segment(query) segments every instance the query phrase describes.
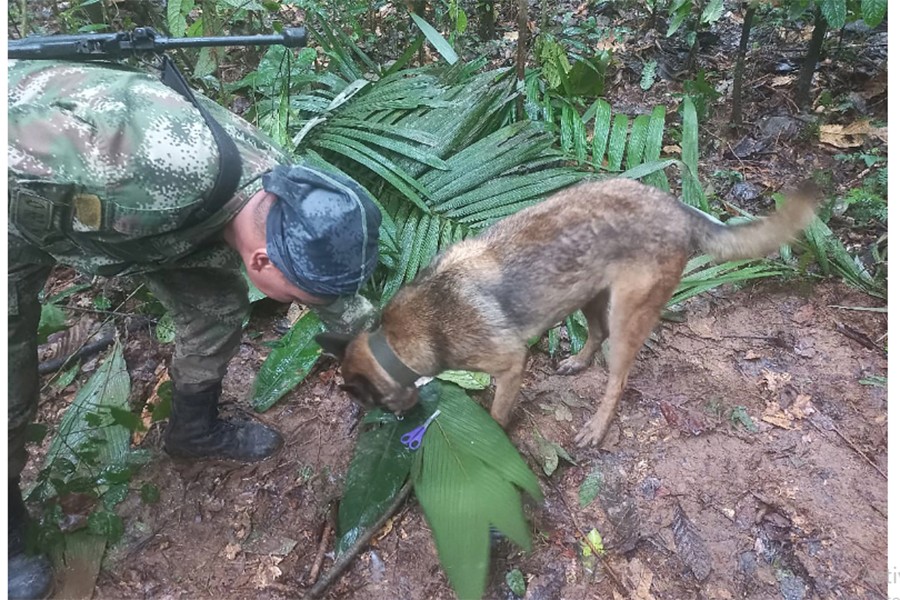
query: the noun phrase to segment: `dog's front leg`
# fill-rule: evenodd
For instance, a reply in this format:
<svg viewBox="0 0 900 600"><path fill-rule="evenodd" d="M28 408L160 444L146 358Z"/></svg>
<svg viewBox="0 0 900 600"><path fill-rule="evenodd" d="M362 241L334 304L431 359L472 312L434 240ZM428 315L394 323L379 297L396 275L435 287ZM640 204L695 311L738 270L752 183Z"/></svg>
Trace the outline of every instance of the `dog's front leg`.
<svg viewBox="0 0 900 600"><path fill-rule="evenodd" d="M511 410L514 406L522 382L526 356L528 355L524 354L510 356L503 368L492 370L496 380L496 393L491 408L491 415L501 426L505 427L509 424Z"/></svg>

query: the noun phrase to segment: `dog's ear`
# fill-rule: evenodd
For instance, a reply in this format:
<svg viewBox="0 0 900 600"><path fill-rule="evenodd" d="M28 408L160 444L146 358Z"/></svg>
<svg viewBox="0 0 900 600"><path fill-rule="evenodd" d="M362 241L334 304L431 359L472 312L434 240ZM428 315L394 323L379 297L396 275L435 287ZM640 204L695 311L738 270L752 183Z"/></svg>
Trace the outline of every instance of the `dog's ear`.
<svg viewBox="0 0 900 600"><path fill-rule="evenodd" d="M354 337L354 336L329 332L323 332L315 336L316 342L320 345L324 352L339 359L343 359L347 347Z"/></svg>

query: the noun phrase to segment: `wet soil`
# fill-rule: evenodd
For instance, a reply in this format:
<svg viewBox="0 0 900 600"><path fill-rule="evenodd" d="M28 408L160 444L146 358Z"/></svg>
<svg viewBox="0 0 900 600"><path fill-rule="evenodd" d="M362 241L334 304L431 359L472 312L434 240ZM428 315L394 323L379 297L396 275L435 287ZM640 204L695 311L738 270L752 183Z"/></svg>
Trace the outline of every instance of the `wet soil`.
<svg viewBox="0 0 900 600"><path fill-rule="evenodd" d="M546 501L528 506L536 547L527 555L502 541L494 542L488 599L512 598L503 578L509 570L519 568L528 580L527 598L885 598L887 486L886 389L859 382L870 376L886 375L886 356L846 337L838 327L849 327L875 341L887 331L884 314L837 308L875 306L872 299L830 282L805 288L764 283L737 290L721 290L685 303L685 323L663 322L638 358L615 424L600 449L581 450L571 441L603 390L605 370L601 363L574 377L555 376L551 359L538 349L532 356L510 437L540 477ZM118 507L128 527L124 539L108 551L94 598L291 598L303 595L332 502L336 502L353 448L358 415L352 403L338 390L334 367L327 365L260 418L282 430L288 442L278 455L258 465L178 462L160 452L159 431L151 431L143 443L156 457L133 485L149 480L161 489L160 503L146 506L137 497ZM329 598L453 598L419 507L410 500L325 597ZM266 349L247 338L225 379L225 397L241 406ZM564 446L578 464L563 463L550 478L541 473L533 431ZM601 562L583 559L579 535L598 529L607 552ZM579 507L578 490L585 477L597 469L603 477L600 495L585 508Z"/></svg>

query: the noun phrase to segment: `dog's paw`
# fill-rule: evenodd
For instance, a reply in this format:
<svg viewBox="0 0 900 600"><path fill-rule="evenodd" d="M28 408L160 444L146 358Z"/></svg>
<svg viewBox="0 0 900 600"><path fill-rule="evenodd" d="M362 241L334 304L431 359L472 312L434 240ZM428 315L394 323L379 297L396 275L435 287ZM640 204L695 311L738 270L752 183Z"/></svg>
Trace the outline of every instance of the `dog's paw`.
<svg viewBox="0 0 900 600"><path fill-rule="evenodd" d="M561 375L572 375L580 372L587 368L588 365L580 360L579 361L575 355L560 362L556 370L556 374Z"/></svg>
<svg viewBox="0 0 900 600"><path fill-rule="evenodd" d="M598 432L594 426L589 422L579 431L574 440L577 446L581 448L589 447L595 445L601 441L605 432Z"/></svg>

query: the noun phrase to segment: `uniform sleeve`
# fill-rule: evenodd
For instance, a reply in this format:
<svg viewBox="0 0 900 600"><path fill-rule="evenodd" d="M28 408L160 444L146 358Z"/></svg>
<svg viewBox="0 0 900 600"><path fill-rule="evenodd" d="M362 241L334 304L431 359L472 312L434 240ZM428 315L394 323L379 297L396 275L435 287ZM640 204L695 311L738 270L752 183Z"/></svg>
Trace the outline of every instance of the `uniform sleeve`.
<svg viewBox="0 0 900 600"><path fill-rule="evenodd" d="M320 319L330 332L351 335L373 326L377 320L378 312L369 300L360 295L340 297L329 305L321 306L310 306L310 308Z"/></svg>

